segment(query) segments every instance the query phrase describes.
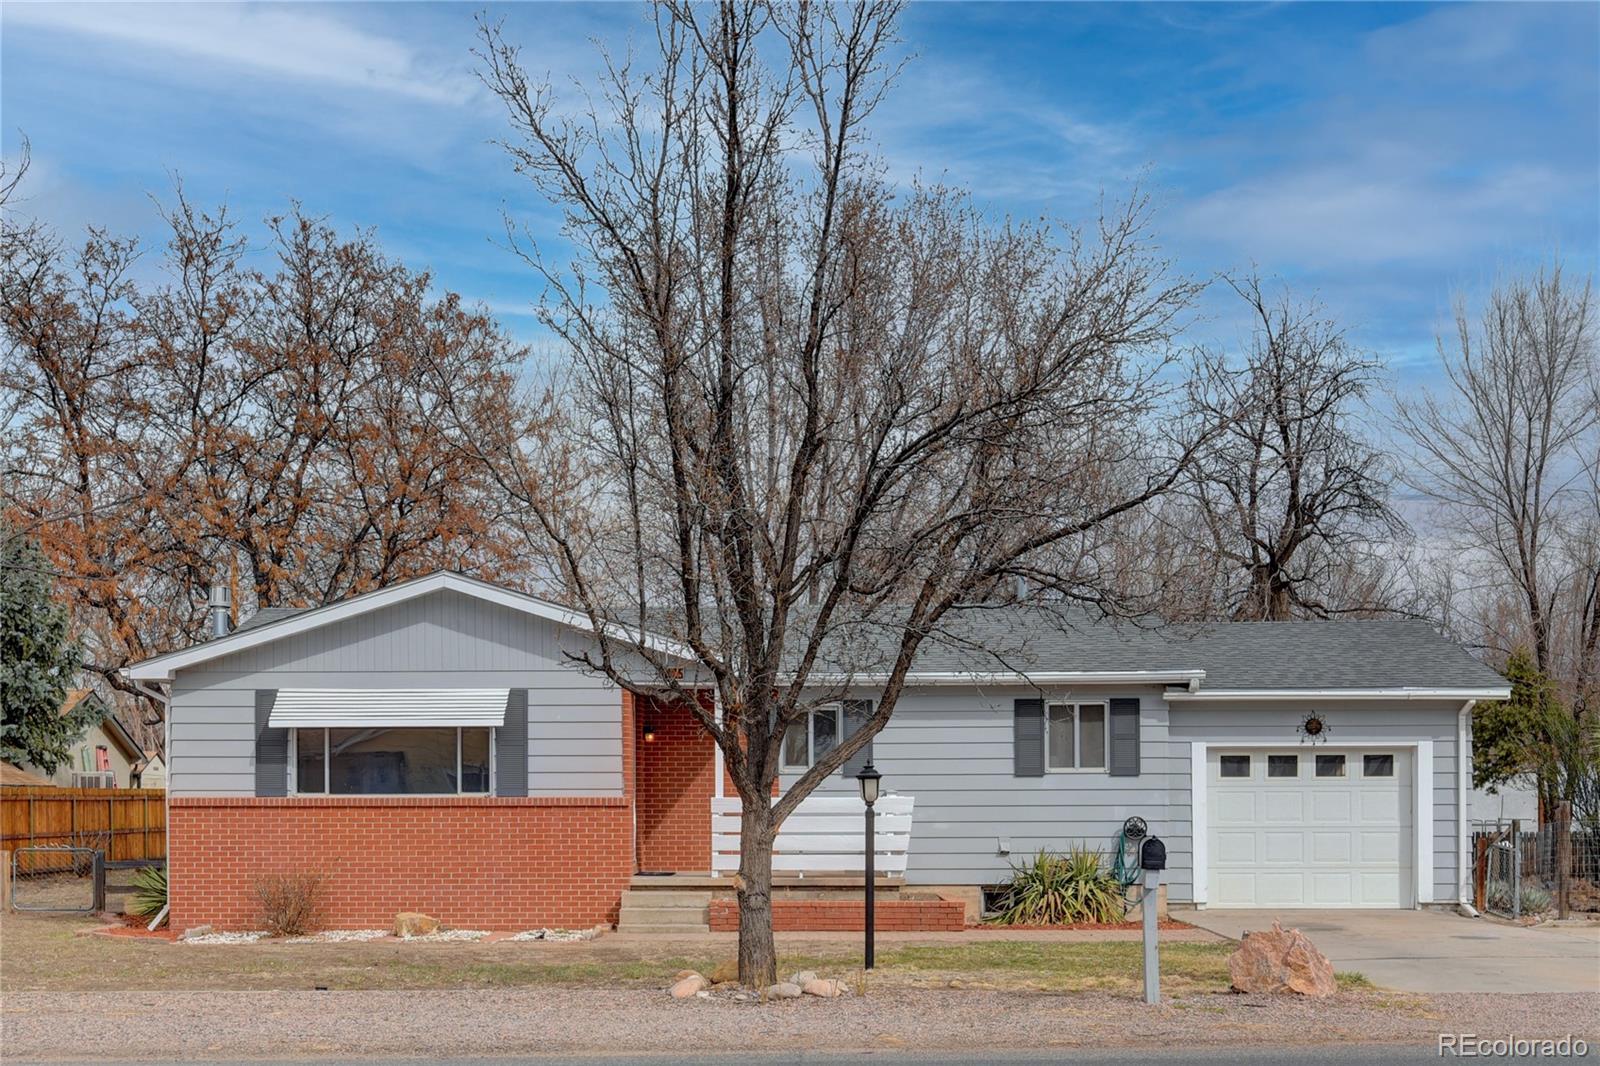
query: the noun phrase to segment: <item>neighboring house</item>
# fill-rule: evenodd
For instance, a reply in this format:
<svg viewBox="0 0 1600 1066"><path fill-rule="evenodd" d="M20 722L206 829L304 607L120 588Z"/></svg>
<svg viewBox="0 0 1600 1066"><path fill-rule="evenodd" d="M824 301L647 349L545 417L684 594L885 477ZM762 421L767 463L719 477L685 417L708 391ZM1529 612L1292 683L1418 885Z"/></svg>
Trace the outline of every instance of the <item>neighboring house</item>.
<svg viewBox="0 0 1600 1066"><path fill-rule="evenodd" d="M168 842L174 926L251 924L258 877L313 870L326 875L325 919L334 926L386 925L398 909L421 909L455 925L502 929L612 922L636 873L711 873L711 805L731 791L715 747L683 710L576 670L564 654L591 641L581 614L529 596L445 572L309 611L263 611L236 631L128 668L130 678L170 693ZM1213 625L1174 631L1102 624L1063 629L1044 609L994 608L975 613L962 640L920 657L893 718L870 751L887 791L915 799L906 883L965 892L1004 881L1013 862L1041 848L1112 847L1125 819L1138 816L1167 844L1169 899L1207 906L1409 907L1457 902L1463 895L1470 709L1474 701L1508 696L1506 681L1420 622L1358 621ZM865 712L877 693L864 677L846 702L805 722L785 742L786 784ZM972 648L1002 647L1026 668L974 667ZM851 765L822 790L852 796ZM680 649L665 636L652 642L667 655Z"/></svg>
<svg viewBox="0 0 1600 1066"><path fill-rule="evenodd" d="M66 759L49 775L42 768L24 763L23 768L44 777L59 787L132 788L137 766L146 758L142 748L102 699L90 688L71 690L58 712L63 716L79 714L87 708L95 713L94 722L70 748Z"/></svg>
<svg viewBox="0 0 1600 1066"><path fill-rule="evenodd" d="M36 773L24 770L8 762L0 761L0 787L56 787L55 782Z"/></svg>
<svg viewBox="0 0 1600 1066"><path fill-rule="evenodd" d="M133 787L148 789L166 789L166 763L157 749L145 749L142 759L134 769L132 776Z"/></svg>

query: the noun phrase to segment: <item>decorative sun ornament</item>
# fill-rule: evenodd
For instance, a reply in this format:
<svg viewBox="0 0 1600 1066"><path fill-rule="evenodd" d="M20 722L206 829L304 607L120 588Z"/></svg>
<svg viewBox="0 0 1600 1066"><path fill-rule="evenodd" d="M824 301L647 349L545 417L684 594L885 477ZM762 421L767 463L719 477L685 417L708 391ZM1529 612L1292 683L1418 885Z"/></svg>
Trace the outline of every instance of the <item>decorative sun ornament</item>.
<svg viewBox="0 0 1600 1066"><path fill-rule="evenodd" d="M1322 715L1315 711L1306 715L1300 723L1298 729L1303 743L1309 743L1314 744L1326 740L1331 728Z"/></svg>

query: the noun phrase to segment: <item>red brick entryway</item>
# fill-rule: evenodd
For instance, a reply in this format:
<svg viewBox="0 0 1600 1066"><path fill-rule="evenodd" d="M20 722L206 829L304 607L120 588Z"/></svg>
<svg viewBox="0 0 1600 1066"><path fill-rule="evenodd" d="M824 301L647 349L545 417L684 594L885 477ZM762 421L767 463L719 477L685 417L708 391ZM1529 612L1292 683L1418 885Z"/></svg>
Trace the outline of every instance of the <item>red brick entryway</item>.
<svg viewBox="0 0 1600 1066"><path fill-rule="evenodd" d="M639 871L705 873L711 869L710 803L715 786L715 745L685 706L662 699L635 695L632 717L636 808L636 860Z"/></svg>

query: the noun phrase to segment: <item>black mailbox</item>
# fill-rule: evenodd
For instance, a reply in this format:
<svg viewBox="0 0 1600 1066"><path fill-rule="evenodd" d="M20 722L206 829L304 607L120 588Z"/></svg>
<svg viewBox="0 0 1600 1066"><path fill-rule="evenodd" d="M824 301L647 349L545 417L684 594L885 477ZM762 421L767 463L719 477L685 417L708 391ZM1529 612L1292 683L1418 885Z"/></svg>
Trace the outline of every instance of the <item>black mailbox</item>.
<svg viewBox="0 0 1600 1066"><path fill-rule="evenodd" d="M1149 871L1157 871L1166 869L1166 851L1164 843L1157 837L1149 837L1142 844L1140 857L1142 869Z"/></svg>

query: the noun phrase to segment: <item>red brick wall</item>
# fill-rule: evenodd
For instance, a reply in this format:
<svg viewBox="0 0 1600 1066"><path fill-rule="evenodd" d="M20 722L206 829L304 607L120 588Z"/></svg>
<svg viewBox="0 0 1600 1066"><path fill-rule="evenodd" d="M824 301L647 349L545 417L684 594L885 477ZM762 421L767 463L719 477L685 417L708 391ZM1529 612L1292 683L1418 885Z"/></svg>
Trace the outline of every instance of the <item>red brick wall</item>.
<svg viewBox="0 0 1600 1066"><path fill-rule="evenodd" d="M711 864L710 801L715 789L715 762L714 743L684 706L637 695L632 708L634 717L638 863L641 870L708 872ZM653 728L654 740L644 742L645 728Z"/></svg>
<svg viewBox="0 0 1600 1066"><path fill-rule="evenodd" d="M386 928L400 910L421 911L455 927L513 931L543 926L584 927L616 921L621 895L633 871L631 810L628 798L363 797L303 798L172 797L170 801L169 860L173 929L209 924L226 929L260 928L253 886L258 876L309 871L325 874L323 925L328 928Z"/></svg>
<svg viewBox="0 0 1600 1066"><path fill-rule="evenodd" d="M772 902L774 931L781 932L820 931L859 931L864 929L865 907L862 901L834 900L779 900ZM959 901L933 900L894 900L877 902L875 906L875 927L880 932L960 931L965 928L964 905ZM738 930L738 905L736 899L714 898L710 903L709 920L711 931L729 932Z"/></svg>

